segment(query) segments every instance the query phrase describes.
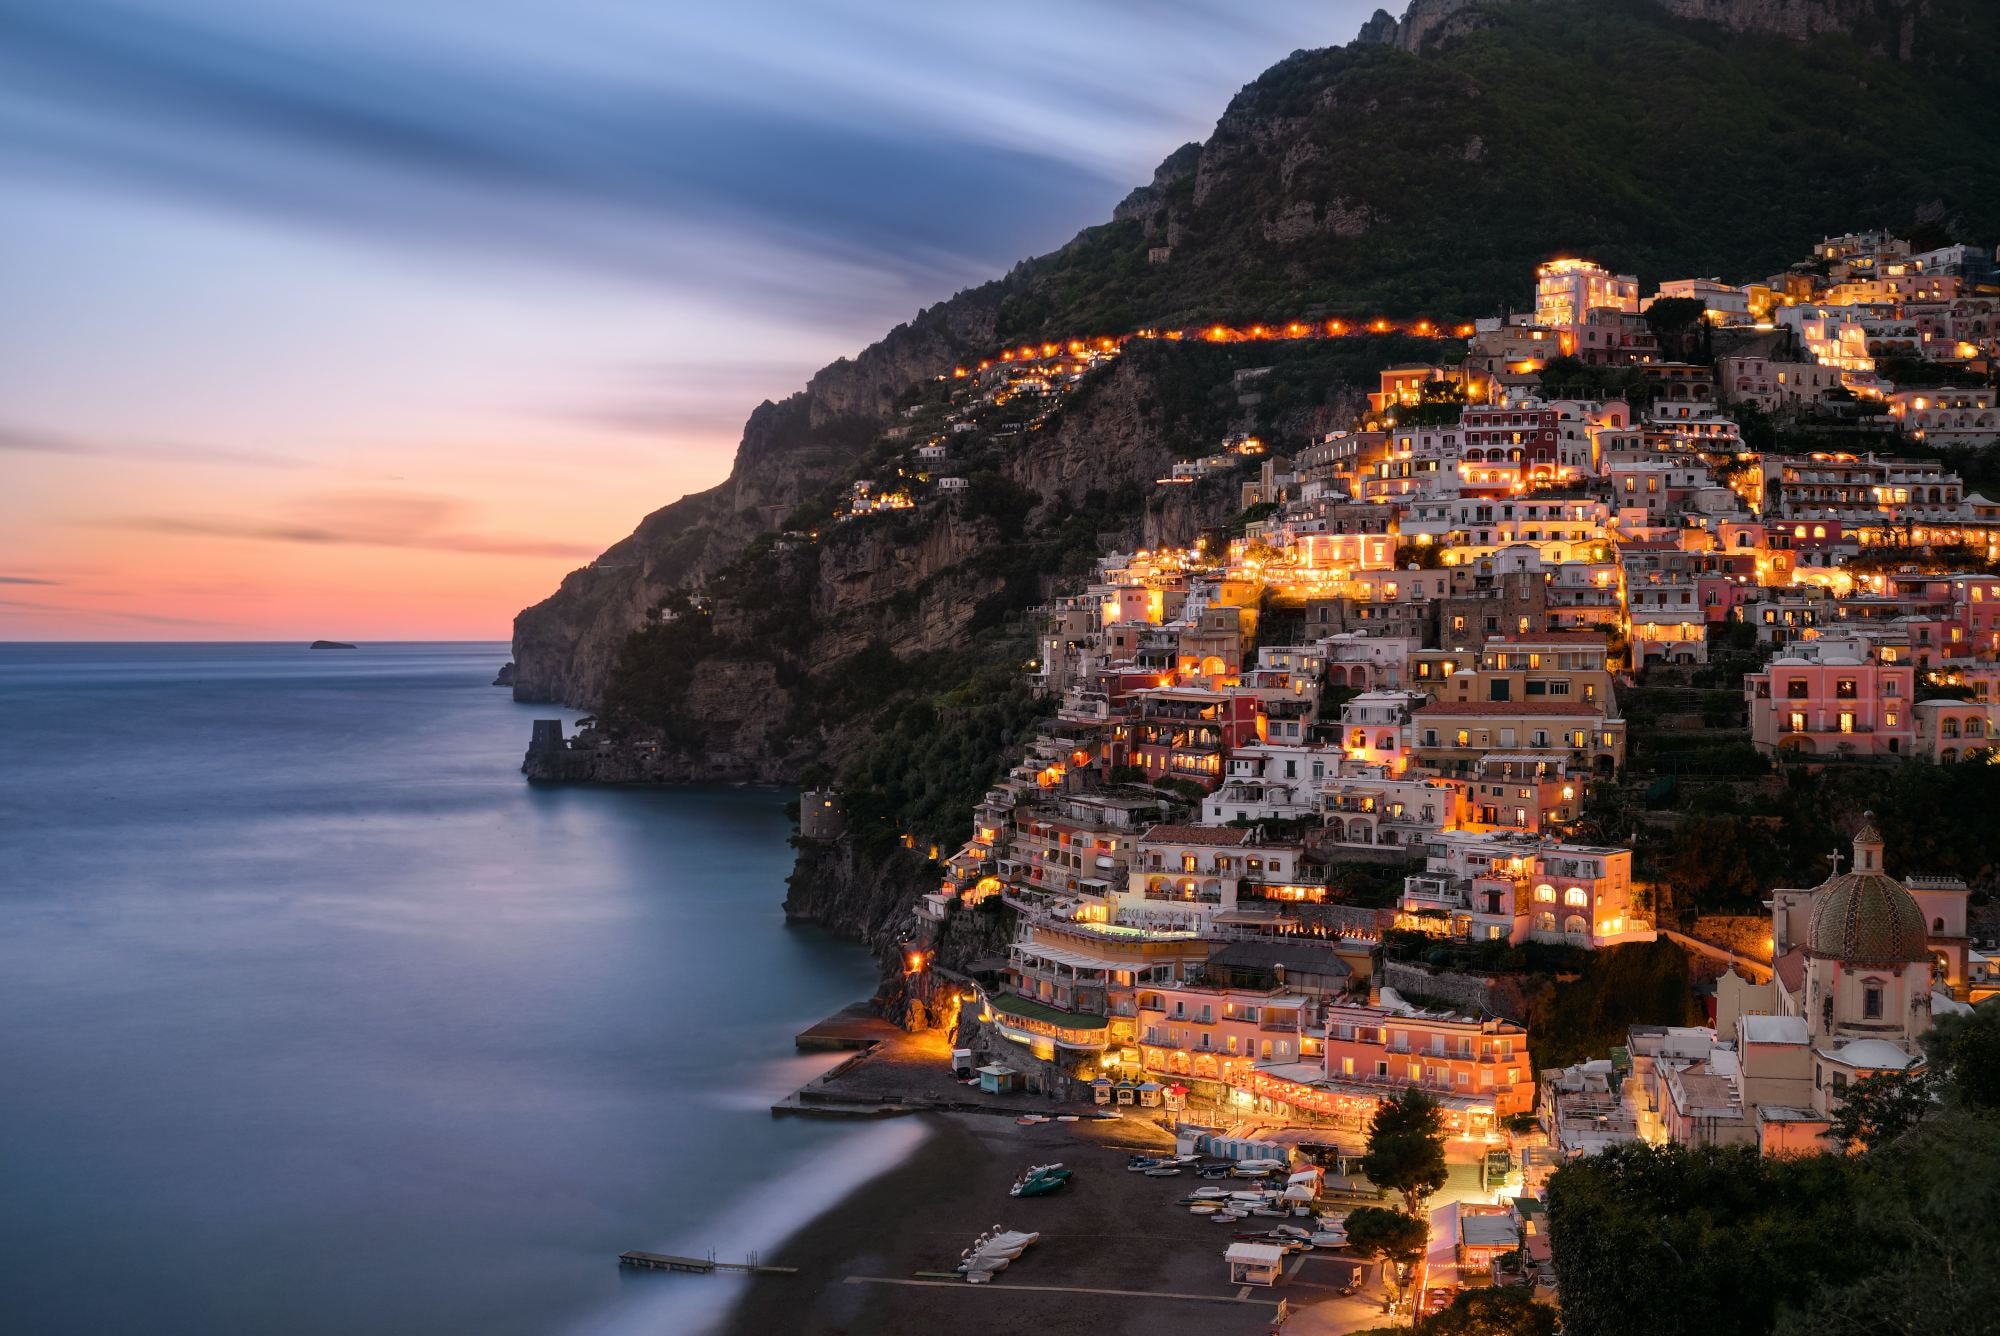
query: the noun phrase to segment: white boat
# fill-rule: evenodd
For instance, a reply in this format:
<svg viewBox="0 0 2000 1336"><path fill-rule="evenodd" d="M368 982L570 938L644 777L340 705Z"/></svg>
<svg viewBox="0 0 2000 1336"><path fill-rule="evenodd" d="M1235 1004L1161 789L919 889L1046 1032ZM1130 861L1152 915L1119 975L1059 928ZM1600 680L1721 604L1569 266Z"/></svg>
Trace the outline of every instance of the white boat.
<svg viewBox="0 0 2000 1336"><path fill-rule="evenodd" d="M1211 1215L1223 1209L1220 1205L1212 1202L1193 1203L1188 1208L1191 1214L1200 1215Z"/></svg>
<svg viewBox="0 0 2000 1336"><path fill-rule="evenodd" d="M1158 1165L1153 1167L1145 1168L1141 1172L1150 1177L1161 1177L1180 1176L1181 1168L1177 1165Z"/></svg>
<svg viewBox="0 0 2000 1336"><path fill-rule="evenodd" d="M1191 1196L1198 1199L1225 1199L1233 1196L1226 1188L1212 1187L1202 1187L1192 1190Z"/></svg>
<svg viewBox="0 0 2000 1336"><path fill-rule="evenodd" d="M1232 1223L1239 1221L1244 1218L1242 1213L1232 1210L1223 1210L1211 1215L1210 1219L1217 1222Z"/></svg>
<svg viewBox="0 0 2000 1336"><path fill-rule="evenodd" d="M1347 1237L1344 1230L1320 1230L1315 1232L1310 1236L1310 1240L1316 1247L1325 1248L1341 1248L1347 1245Z"/></svg>
<svg viewBox="0 0 2000 1336"><path fill-rule="evenodd" d="M1079 1115L1070 1114L1068 1115L1057 1115L1055 1121L1063 1123L1073 1123L1079 1121Z"/></svg>

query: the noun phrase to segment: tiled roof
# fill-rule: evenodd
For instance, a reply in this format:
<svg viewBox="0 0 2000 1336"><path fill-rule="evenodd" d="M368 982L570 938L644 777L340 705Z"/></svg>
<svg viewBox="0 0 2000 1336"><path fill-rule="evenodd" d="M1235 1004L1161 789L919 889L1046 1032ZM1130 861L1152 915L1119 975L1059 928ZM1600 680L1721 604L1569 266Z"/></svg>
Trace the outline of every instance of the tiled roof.
<svg viewBox="0 0 2000 1336"><path fill-rule="evenodd" d="M1774 963L1774 972L1788 993L1798 993L1803 985L1805 958L1803 948L1795 947L1778 957Z"/></svg>
<svg viewBox="0 0 2000 1336"><path fill-rule="evenodd" d="M1818 957L1856 963L1892 963L1929 961L1924 915L1906 888L1898 881L1880 872L1845 873L1829 881L1815 893L1807 940L1808 953Z"/></svg>

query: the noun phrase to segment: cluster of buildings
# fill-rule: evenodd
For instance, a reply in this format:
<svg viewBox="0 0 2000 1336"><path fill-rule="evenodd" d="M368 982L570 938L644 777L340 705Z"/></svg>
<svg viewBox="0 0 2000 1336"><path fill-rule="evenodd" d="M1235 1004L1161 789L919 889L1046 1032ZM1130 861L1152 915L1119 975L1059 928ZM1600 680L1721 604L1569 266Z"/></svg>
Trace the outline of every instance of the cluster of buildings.
<svg viewBox="0 0 2000 1336"><path fill-rule="evenodd" d="M1994 440L1992 391L1956 387L1999 353L1991 255L1960 246L1916 255L1894 236L1829 238L1809 264L1759 284L1680 279L1643 296L1637 279L1569 258L1539 268L1533 313L1457 328L1464 356L1384 371L1365 420L1284 458L1247 435L1175 468L1160 486L1228 486L1244 511L1230 538L1102 556L1091 584L1045 605L1033 672L1054 716L975 811L973 832L917 911L920 935L995 897L1015 911L1016 939L975 973L976 1014L1060 1082L1133 1077L1246 1116L1360 1130L1384 1094L1415 1084L1439 1094L1455 1136L1482 1138L1537 1107L1554 1145L1577 1154L1623 1138L1753 1140L1775 1153L1819 1144L1840 1089L1869 1072L1906 1067L1931 1014L1985 988L1987 963L1966 938L1963 886L1888 879L1872 830L1856 841L1853 870L1809 891L1774 893L1775 977L1732 984L1714 1029L1634 1031L1629 1047L1598 1062L1536 1076L1521 1025L1386 988L1377 976L1383 933L1417 931L1451 942L1600 948L1655 938L1629 850L1581 837L1587 791L1627 763L1620 690L1649 665L1703 665L1721 627L1751 628L1767 662L1742 681L1751 742L1771 755L1959 761L1985 751L2000 724L2000 579L1977 570L2000 557L2000 509L1934 460L1866 449L1768 453L1746 443L1735 406L1815 419L1831 436L1893 430L1914 445ZM915 446L911 469L945 467L958 429L1023 401L1042 407L1119 343L1032 350L959 372L947 429ZM1667 299L1700 302L1701 321L1676 326L1677 361L1648 310ZM1352 892L1382 862L1396 867L1361 907Z"/></svg>
<svg viewBox="0 0 2000 1336"><path fill-rule="evenodd" d="M1846 1089L1871 1076L1909 1071L1923 1062L1921 1038L1938 1016L2000 994L2000 968L1967 937L1967 886L1958 879L1914 876L1898 880L1885 872L1883 838L1870 822L1853 838L1851 859L1815 888L1774 890L1769 902L1773 967L1753 979L1733 970L1721 979L1713 1027L1634 1026L1627 1045L1604 1058L1542 1073L1538 1118L1554 1149L1563 1156L1592 1154L1621 1142L1756 1146L1765 1155L1812 1153L1834 1148L1828 1132Z"/></svg>

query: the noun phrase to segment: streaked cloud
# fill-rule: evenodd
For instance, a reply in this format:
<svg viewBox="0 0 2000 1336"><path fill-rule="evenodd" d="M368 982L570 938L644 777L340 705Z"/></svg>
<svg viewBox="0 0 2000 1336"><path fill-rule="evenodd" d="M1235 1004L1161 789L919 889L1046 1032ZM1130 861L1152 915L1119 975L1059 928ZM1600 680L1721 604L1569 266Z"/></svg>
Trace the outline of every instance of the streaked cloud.
<svg viewBox="0 0 2000 1336"><path fill-rule="evenodd" d="M29 586L58 586L62 584L60 580L32 577L0 575L0 585Z"/></svg>
<svg viewBox="0 0 2000 1336"><path fill-rule="evenodd" d="M1097 221L1175 145L1203 136L1235 88L1292 49L1346 39L1374 4L1330 0L1071 0L1056 20L990 7L887 0L736 0L722 7L606 0L0 0L0 311L0 563L68 581L41 618L11 607L4 623L125 636L147 616L214 613L252 631L488 635L654 507L719 480L749 409L955 290L992 277ZM204 593L249 566L275 593ZM380 494L274 493L308 478Z"/></svg>
<svg viewBox="0 0 2000 1336"><path fill-rule="evenodd" d="M63 617L75 617L131 623L141 625L184 628L211 627L227 624L210 619L177 617L102 606L63 604L0 598L0 609L18 613L22 612Z"/></svg>
<svg viewBox="0 0 2000 1336"><path fill-rule="evenodd" d="M106 527L171 536L214 537L286 544L375 546L490 556L581 559L597 555L592 545L524 536L481 533L460 528L468 507L445 496L405 493L342 493L301 499L287 507L287 516L273 520L225 516L127 515L93 522Z"/></svg>
<svg viewBox="0 0 2000 1336"><path fill-rule="evenodd" d="M0 453L84 457L148 459L164 462L288 469L302 467L297 460L262 452L166 442L102 441L24 428L0 422Z"/></svg>

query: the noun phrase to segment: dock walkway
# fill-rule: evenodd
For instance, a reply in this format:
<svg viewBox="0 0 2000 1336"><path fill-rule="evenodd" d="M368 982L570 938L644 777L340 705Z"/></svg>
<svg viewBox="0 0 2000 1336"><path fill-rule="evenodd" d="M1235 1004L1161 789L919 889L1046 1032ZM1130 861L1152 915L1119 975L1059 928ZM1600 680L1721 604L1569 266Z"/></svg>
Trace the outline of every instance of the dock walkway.
<svg viewBox="0 0 2000 1336"><path fill-rule="evenodd" d="M709 1274L720 1271L761 1275L789 1275L798 1273L796 1267L764 1265L753 1258L743 1262L725 1262L711 1258L698 1258L654 1253L640 1250L629 1250L619 1255L620 1266L651 1270L664 1270L697 1274Z"/></svg>

